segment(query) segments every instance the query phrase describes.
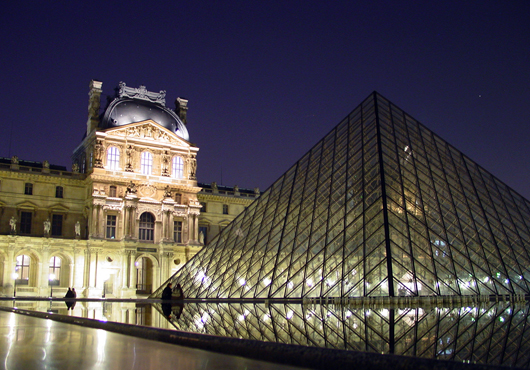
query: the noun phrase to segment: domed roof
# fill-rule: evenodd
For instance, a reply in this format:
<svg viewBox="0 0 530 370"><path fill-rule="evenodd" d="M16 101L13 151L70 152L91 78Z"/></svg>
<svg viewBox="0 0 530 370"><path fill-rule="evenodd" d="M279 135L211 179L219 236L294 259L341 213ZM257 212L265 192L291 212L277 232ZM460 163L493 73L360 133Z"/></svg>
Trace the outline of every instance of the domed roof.
<svg viewBox="0 0 530 370"><path fill-rule="evenodd" d="M120 82L118 96L108 105L101 120L101 128L105 129L108 128L117 127L143 121L150 119L184 139L189 141L189 135L186 127L176 113L165 106L165 90L158 93L147 92L144 85L137 89L126 87L124 82Z"/></svg>

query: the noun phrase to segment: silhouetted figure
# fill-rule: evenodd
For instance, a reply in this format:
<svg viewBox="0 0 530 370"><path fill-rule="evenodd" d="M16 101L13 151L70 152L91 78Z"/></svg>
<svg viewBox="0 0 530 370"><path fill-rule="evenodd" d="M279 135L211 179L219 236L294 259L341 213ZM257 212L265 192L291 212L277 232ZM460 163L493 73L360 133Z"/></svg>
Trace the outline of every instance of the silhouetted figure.
<svg viewBox="0 0 530 370"><path fill-rule="evenodd" d="M67 305L67 310L73 310L75 308L76 302L75 300L67 300L66 302L65 300L66 307Z"/></svg>
<svg viewBox="0 0 530 370"><path fill-rule="evenodd" d="M74 294L70 287L69 287L67 292L64 298L74 298Z"/></svg>
<svg viewBox="0 0 530 370"><path fill-rule="evenodd" d="M76 298L77 296L75 289L76 288L72 288L73 298Z"/></svg>
<svg viewBox="0 0 530 370"><path fill-rule="evenodd" d="M165 317L170 320L173 318L171 316L172 312L172 308L171 303L162 303L162 310Z"/></svg>
<svg viewBox="0 0 530 370"><path fill-rule="evenodd" d="M168 283L168 285L164 289L162 293L162 300L171 300L172 298L172 292L173 294L172 287L172 283Z"/></svg>
<svg viewBox="0 0 530 370"><path fill-rule="evenodd" d="M182 300L185 298L184 295L183 290L180 284L179 285L178 283L173 292L174 294L174 295L173 299L177 299Z"/></svg>

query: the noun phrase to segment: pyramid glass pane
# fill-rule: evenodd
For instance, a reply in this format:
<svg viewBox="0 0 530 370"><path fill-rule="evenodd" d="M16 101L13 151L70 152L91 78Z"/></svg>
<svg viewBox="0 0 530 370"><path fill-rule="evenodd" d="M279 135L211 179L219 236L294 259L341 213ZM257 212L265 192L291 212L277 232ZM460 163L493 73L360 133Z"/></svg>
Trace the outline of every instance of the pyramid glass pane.
<svg viewBox="0 0 530 370"><path fill-rule="evenodd" d="M208 245L170 279L175 285L180 284L188 298L279 298L300 299L311 298L455 296L530 294L530 262L530 203L481 167L375 91L295 164ZM160 296L162 286L153 296Z"/></svg>

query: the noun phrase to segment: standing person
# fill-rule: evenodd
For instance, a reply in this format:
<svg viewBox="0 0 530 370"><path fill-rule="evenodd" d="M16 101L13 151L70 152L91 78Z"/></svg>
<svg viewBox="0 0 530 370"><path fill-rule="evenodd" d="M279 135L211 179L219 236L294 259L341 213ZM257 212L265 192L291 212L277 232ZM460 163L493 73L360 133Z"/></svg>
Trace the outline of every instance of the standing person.
<svg viewBox="0 0 530 370"><path fill-rule="evenodd" d="M77 294L76 293L75 288L72 288L72 298L76 298Z"/></svg>
<svg viewBox="0 0 530 370"><path fill-rule="evenodd" d="M172 283L168 283L168 285L164 289L162 293L162 297L160 297L164 300L171 300L172 298Z"/></svg>
<svg viewBox="0 0 530 370"><path fill-rule="evenodd" d="M70 287L69 287L67 292L64 298L73 298L74 296L72 291Z"/></svg>

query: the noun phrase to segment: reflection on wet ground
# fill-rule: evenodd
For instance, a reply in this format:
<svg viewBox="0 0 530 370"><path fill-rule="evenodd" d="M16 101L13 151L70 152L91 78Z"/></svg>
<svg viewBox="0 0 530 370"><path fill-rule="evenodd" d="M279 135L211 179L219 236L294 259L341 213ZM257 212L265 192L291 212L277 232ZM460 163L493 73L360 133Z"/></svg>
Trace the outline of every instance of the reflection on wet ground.
<svg viewBox="0 0 530 370"><path fill-rule="evenodd" d="M292 344L379 353L387 353L418 357L527 368L530 364L530 328L528 304L515 304L507 302L486 303L473 307L377 307L363 308L334 305L321 305L246 303L187 303L183 304L133 301L108 302L102 301L79 301L75 302L53 301L1 301L0 305L80 317L222 336Z"/></svg>

